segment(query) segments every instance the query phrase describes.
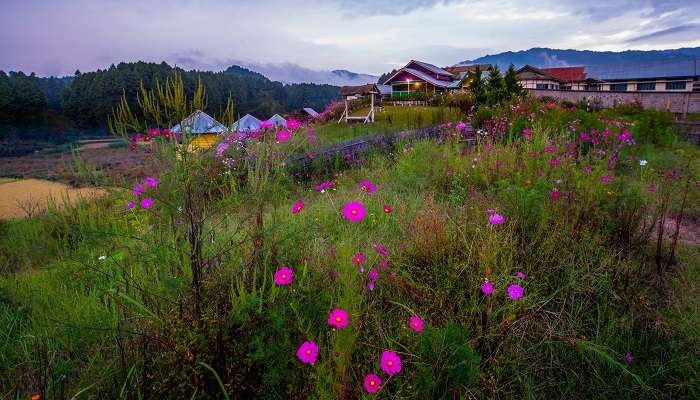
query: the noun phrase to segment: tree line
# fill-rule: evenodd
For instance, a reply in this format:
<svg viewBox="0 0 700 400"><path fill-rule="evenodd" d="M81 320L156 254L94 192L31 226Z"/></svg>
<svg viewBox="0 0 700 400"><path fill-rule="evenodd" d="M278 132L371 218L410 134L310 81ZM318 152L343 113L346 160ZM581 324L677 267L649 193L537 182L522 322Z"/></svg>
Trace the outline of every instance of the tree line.
<svg viewBox="0 0 700 400"><path fill-rule="evenodd" d="M135 62L113 65L108 68L86 73L77 72L71 77L39 77L34 74L27 75L22 72L0 72L0 139L17 138L27 138L47 140L60 140L65 137L85 134L106 133L108 116L124 94L132 107L136 105L137 94L142 83L146 89L153 88L157 81L163 82L177 73L181 75L188 97L194 92L197 81L201 80L206 90L208 103L207 112L216 115L223 111L230 97L233 101L235 114L242 115L249 113L261 118L267 118L275 113L285 113L309 106L320 112L333 100L338 97L339 88L331 85L303 84L286 85L271 81L262 75L237 66L232 66L222 72L200 71L187 71L162 63Z"/></svg>

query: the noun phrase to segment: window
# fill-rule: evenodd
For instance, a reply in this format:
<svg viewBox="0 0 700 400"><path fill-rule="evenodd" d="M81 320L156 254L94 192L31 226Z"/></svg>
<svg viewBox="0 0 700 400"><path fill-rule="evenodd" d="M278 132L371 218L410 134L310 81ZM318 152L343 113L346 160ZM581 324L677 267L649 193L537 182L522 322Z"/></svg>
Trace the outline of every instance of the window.
<svg viewBox="0 0 700 400"><path fill-rule="evenodd" d="M538 83L536 85L536 89L550 90L550 85L546 84Z"/></svg>
<svg viewBox="0 0 700 400"><path fill-rule="evenodd" d="M685 90L686 88L686 82L684 81L673 81L671 82L667 82L666 85L666 89L669 90Z"/></svg>
<svg viewBox="0 0 700 400"><path fill-rule="evenodd" d="M627 84L625 83L619 83L615 84L611 84L610 86L610 90L613 91L619 92L623 92L627 91Z"/></svg>
<svg viewBox="0 0 700 400"><path fill-rule="evenodd" d="M643 83L639 83L638 86L638 90L641 91L655 91L656 89L656 83L654 82L645 82Z"/></svg>

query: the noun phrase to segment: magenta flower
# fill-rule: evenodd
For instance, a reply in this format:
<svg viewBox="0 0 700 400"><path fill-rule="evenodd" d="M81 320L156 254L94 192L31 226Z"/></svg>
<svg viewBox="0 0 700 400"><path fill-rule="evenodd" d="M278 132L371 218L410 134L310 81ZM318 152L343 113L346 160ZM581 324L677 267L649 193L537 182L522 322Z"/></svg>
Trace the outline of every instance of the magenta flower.
<svg viewBox="0 0 700 400"><path fill-rule="evenodd" d="M384 204L383 209L384 212L388 214L392 212L393 210L393 208L387 204Z"/></svg>
<svg viewBox="0 0 700 400"><path fill-rule="evenodd" d="M366 257L362 252L359 252L355 254L351 261L353 265L356 265L361 264L365 261Z"/></svg>
<svg viewBox="0 0 700 400"><path fill-rule="evenodd" d="M495 213L493 213L493 214L489 216L489 224L494 225L499 225L504 224L505 220L503 216L499 214Z"/></svg>
<svg viewBox="0 0 700 400"><path fill-rule="evenodd" d="M143 183L140 183L138 184L132 188L132 191L131 191L134 196L139 197L142 195L145 190L145 187Z"/></svg>
<svg viewBox="0 0 700 400"><path fill-rule="evenodd" d="M341 329L347 326L349 322L349 315L347 311L343 309L337 308L329 313L327 321L329 325L334 327L338 329Z"/></svg>
<svg viewBox="0 0 700 400"><path fill-rule="evenodd" d="M364 379L364 388L370 393L376 393L379 389L382 382L381 378L377 375L372 373L373 374L368 374Z"/></svg>
<svg viewBox="0 0 700 400"><path fill-rule="evenodd" d="M464 122L460 121L459 120L455 126L456 130L461 132L462 131L466 128L466 124Z"/></svg>
<svg viewBox="0 0 700 400"><path fill-rule="evenodd" d="M592 172L592 168L589 166L584 166L583 168L583 172L586 174L588 174Z"/></svg>
<svg viewBox="0 0 700 400"><path fill-rule="evenodd" d="M555 201L559 199L560 197L560 192L559 190L555 188L556 189L552 189L551 194L551 199Z"/></svg>
<svg viewBox="0 0 700 400"><path fill-rule="evenodd" d="M301 344L296 353L297 358L304 364L313 364L316 362L319 350L319 346L315 342L311 341L306 341Z"/></svg>
<svg viewBox="0 0 700 400"><path fill-rule="evenodd" d="M282 143L287 142L290 138L290 134L289 132L285 130L281 130L281 131L277 133L277 140Z"/></svg>
<svg viewBox="0 0 700 400"><path fill-rule="evenodd" d="M526 280L525 279L526 276L525 276L524 272L520 271L517 273L517 277L522 280Z"/></svg>
<svg viewBox="0 0 700 400"><path fill-rule="evenodd" d="M382 354L380 359L381 369L388 375L392 376L399 373L401 370L401 359L396 353L391 351L385 350Z"/></svg>
<svg viewBox="0 0 700 400"><path fill-rule="evenodd" d="M523 129L522 133L525 138L531 138L532 136L532 131L528 128L524 128L526 129Z"/></svg>
<svg viewBox="0 0 700 400"><path fill-rule="evenodd" d="M145 178L144 183L150 187L153 188L157 187L159 185L159 181L158 180L154 178L149 176L150 177Z"/></svg>
<svg viewBox="0 0 700 400"><path fill-rule="evenodd" d="M517 300L523 297L524 289L520 286L516 284L511 284L507 289L508 294L511 299L516 300Z"/></svg>
<svg viewBox="0 0 700 400"><path fill-rule="evenodd" d="M142 199L140 203L141 208L143 209L147 209L151 207L153 203L153 199L151 197L147 197L143 199Z"/></svg>
<svg viewBox="0 0 700 400"><path fill-rule="evenodd" d="M532 151L530 152L528 152L528 156L532 158L535 158L537 155L537 153Z"/></svg>
<svg viewBox="0 0 700 400"><path fill-rule="evenodd" d="M608 184L610 179L610 177L606 175L607 176L602 176L600 179L600 181L604 184Z"/></svg>
<svg viewBox="0 0 700 400"><path fill-rule="evenodd" d="M129 209L133 209L135 207L136 203L135 201L130 201L129 203L128 201L126 208Z"/></svg>
<svg viewBox="0 0 700 400"><path fill-rule="evenodd" d="M356 223L362 221L366 215L366 210L364 206L361 202L355 201L350 202L346 203L342 211L342 215L347 219L352 222Z"/></svg>
<svg viewBox="0 0 700 400"><path fill-rule="evenodd" d="M295 119L291 118L290 118L288 119L287 120L287 128L291 130L295 130L299 128L301 124L300 123L300 122Z"/></svg>
<svg viewBox="0 0 700 400"><path fill-rule="evenodd" d="M547 147L546 147L544 151L548 153L552 153L556 152L556 146L549 146Z"/></svg>
<svg viewBox="0 0 700 400"><path fill-rule="evenodd" d="M387 250L380 245L382 244L376 244L372 247L374 247L375 251L384 257L388 257L389 255Z"/></svg>
<svg viewBox="0 0 700 400"><path fill-rule="evenodd" d="M538 177L542 177L543 175L543 171L541 170L537 170L536 172L536 176Z"/></svg>
<svg viewBox="0 0 700 400"><path fill-rule="evenodd" d="M359 189L368 193L372 193L376 192L377 188L376 185L372 182L368 180L364 180L364 181L360 183L357 187Z"/></svg>
<svg viewBox="0 0 700 400"><path fill-rule="evenodd" d="M560 164L560 161L556 158L552 158L551 161L551 165L554 169L555 168Z"/></svg>
<svg viewBox="0 0 700 400"><path fill-rule="evenodd" d="M494 287L492 283L487 280L482 284L481 288L482 292L486 295L490 295L493 293L494 289Z"/></svg>
<svg viewBox="0 0 700 400"><path fill-rule="evenodd" d="M292 269L286 266L283 266L277 270L274 275L274 281L277 286L284 286L292 284L294 276Z"/></svg>
<svg viewBox="0 0 700 400"><path fill-rule="evenodd" d="M260 129L268 129L272 127L273 125L274 124L270 121L266 120L261 122L259 126Z"/></svg>
<svg viewBox="0 0 700 400"><path fill-rule="evenodd" d="M374 268L371 268L368 274L368 279L371 281L375 281L378 279L379 275L378 271Z"/></svg>
<svg viewBox="0 0 700 400"><path fill-rule="evenodd" d="M628 368L630 368L632 364L633 358L632 353L628 351L625 356L625 360L627 364Z"/></svg>
<svg viewBox="0 0 700 400"><path fill-rule="evenodd" d="M322 192L329 188L333 187L336 183L333 181L324 181L314 187L315 190Z"/></svg>
<svg viewBox="0 0 700 400"><path fill-rule="evenodd" d="M647 188L647 192L652 193L656 192L655 191L655 187L653 185L649 185Z"/></svg>
<svg viewBox="0 0 700 400"><path fill-rule="evenodd" d="M421 333L424 329L424 322L418 315L414 315L409 318L409 327L415 331Z"/></svg>
<svg viewBox="0 0 700 400"><path fill-rule="evenodd" d="M305 204L303 200L298 200L298 201L294 203L291 209L291 213L293 214L297 214L304 208Z"/></svg>

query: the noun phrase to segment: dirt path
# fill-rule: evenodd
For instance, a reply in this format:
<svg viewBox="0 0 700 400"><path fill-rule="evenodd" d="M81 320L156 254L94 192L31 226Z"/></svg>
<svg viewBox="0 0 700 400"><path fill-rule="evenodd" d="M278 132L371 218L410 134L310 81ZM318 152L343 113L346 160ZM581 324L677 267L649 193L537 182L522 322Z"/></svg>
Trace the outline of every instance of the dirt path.
<svg viewBox="0 0 700 400"><path fill-rule="evenodd" d="M36 179L22 179L0 184L0 219L16 218L29 216L46 210L49 204L54 203L59 206L63 205L66 201L72 203L82 199L90 198L104 194L104 190L93 188L74 188L62 183Z"/></svg>

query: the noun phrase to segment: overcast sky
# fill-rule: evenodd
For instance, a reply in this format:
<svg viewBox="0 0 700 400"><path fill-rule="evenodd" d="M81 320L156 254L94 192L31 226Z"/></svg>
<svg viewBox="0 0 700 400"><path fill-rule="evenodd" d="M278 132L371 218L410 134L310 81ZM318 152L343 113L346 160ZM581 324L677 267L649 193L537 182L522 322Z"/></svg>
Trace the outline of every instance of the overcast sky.
<svg viewBox="0 0 700 400"><path fill-rule="evenodd" d="M187 68L220 70L233 63L293 63L319 70L339 69L378 74L403 64L411 59L419 59L443 66L497 52L542 47L600 50L655 49L700 46L700 0L471 0L467 1L395 0L271 0L199 0L0 0L0 69L59 75L71 74L77 69L89 71L122 61L163 61Z"/></svg>

